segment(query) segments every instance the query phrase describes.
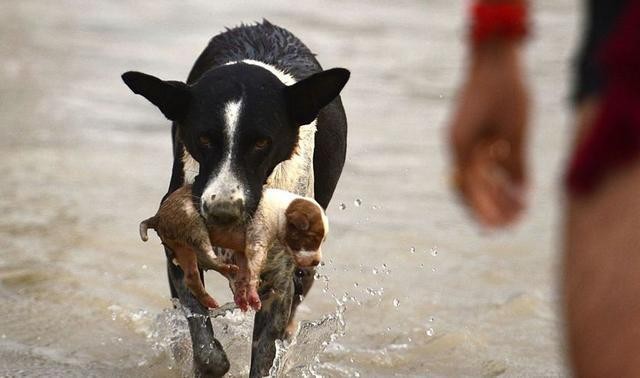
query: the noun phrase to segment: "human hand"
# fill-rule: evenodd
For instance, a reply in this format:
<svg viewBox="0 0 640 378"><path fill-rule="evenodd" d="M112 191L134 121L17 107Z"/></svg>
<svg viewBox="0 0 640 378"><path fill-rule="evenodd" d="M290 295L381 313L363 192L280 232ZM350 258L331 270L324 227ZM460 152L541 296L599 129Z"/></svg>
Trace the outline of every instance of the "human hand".
<svg viewBox="0 0 640 378"><path fill-rule="evenodd" d="M479 222L490 227L500 227L512 223L521 213L525 206L526 168L525 140L527 127L528 105L528 93L523 81L518 45L514 42L504 42L479 46L473 51L472 62L467 80L462 88L450 126L450 146L453 157L454 171L453 180L461 198Z"/></svg>

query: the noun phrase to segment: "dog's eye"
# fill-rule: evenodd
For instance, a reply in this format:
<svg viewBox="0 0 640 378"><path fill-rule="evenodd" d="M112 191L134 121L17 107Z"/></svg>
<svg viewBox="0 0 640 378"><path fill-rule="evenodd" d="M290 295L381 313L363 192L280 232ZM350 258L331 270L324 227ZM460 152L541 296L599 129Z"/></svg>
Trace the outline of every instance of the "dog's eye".
<svg viewBox="0 0 640 378"><path fill-rule="evenodd" d="M209 137L207 136L200 136L199 138L199 142L202 146L206 147L210 147L211 145L211 141Z"/></svg>
<svg viewBox="0 0 640 378"><path fill-rule="evenodd" d="M263 138L259 139L255 142L254 147L257 150L264 150L268 148L270 144L270 140L266 138Z"/></svg>

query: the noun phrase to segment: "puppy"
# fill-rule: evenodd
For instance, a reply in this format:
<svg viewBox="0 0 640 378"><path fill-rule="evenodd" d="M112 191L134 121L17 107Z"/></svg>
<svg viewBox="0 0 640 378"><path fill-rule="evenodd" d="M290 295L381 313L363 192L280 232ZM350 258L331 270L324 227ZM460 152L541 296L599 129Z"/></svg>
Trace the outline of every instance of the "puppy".
<svg viewBox="0 0 640 378"><path fill-rule="evenodd" d="M239 269L235 264L226 263L216 256L210 241L205 222L196 209L192 201L191 186L186 185L173 192L161 205L156 215L141 222L139 228L140 236L143 241L148 241L147 229L151 228L155 230L164 244L172 251L177 262L183 270L185 284L203 305L210 308L218 307L218 303L205 290L198 271L198 262L204 270L213 269L225 275L231 275L237 273Z"/></svg>
<svg viewBox="0 0 640 378"><path fill-rule="evenodd" d="M323 210L315 200L299 196L283 190L269 189L264 190L263 197L250 223L245 227L236 226L232 228L211 225L207 226L193 204L190 185L185 185L173 193L164 201L156 215L140 223L140 234L143 241L148 240L147 233L148 228L155 229L164 244L174 251L175 256L185 275L185 283L203 305L209 307L218 307L217 303L205 290L197 269L198 261L203 269L213 269L223 274L229 280L236 304L243 310L247 310L249 305L256 310L260 310L261 304L257 291L260 273L268 252L277 240L284 245L298 267L316 266L321 260L321 245L328 233L328 220ZM239 254L215 256L212 245L244 252Z"/></svg>
<svg viewBox="0 0 640 378"><path fill-rule="evenodd" d="M234 299L240 308L244 309L249 305L255 309L260 309L260 300L257 293L260 272L266 259L267 253L273 246L277 242L281 243L292 257L295 264L299 267L312 267L318 265L322 259L321 246L329 231L328 220L322 207L313 199L300 196L283 190L267 188L263 192L263 196L253 217L245 232L246 239L244 249L248 266L246 270L241 269L238 280L235 284ZM223 232L218 232L214 229L210 229L213 243L217 245L219 236L230 237ZM237 235L231 239L239 240L241 236ZM241 272L247 272L249 276L244 276Z"/></svg>

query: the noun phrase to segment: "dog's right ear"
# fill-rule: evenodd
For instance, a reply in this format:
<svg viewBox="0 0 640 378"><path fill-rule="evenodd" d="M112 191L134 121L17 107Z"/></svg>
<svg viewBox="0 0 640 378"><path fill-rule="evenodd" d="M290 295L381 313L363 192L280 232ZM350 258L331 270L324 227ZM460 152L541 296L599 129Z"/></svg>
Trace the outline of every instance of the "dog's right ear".
<svg viewBox="0 0 640 378"><path fill-rule="evenodd" d="M307 231L310 226L309 221L305 215L301 212L297 210L293 210L286 213L287 222L296 229L302 231Z"/></svg>
<svg viewBox="0 0 640 378"><path fill-rule="evenodd" d="M189 87L184 83L177 81L164 81L156 77L139 72L130 71L123 74L122 78L125 84L136 94L141 95L158 107L169 120L176 121L181 120L186 115L191 98Z"/></svg>

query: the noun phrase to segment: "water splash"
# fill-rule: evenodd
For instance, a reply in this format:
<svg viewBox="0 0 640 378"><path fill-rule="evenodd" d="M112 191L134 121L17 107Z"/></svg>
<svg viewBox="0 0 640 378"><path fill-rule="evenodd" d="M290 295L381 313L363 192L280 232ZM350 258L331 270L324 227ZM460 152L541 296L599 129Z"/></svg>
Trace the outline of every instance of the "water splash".
<svg viewBox="0 0 640 378"><path fill-rule="evenodd" d="M335 313L327 315L317 321L301 321L297 330L290 342L277 340L276 343L276 356L269 373L269 377L319 377L315 370L319 363L318 357L326 348L331 343L338 337L343 336L346 326L343 315L346 309L344 303L337 299L338 306Z"/></svg>

